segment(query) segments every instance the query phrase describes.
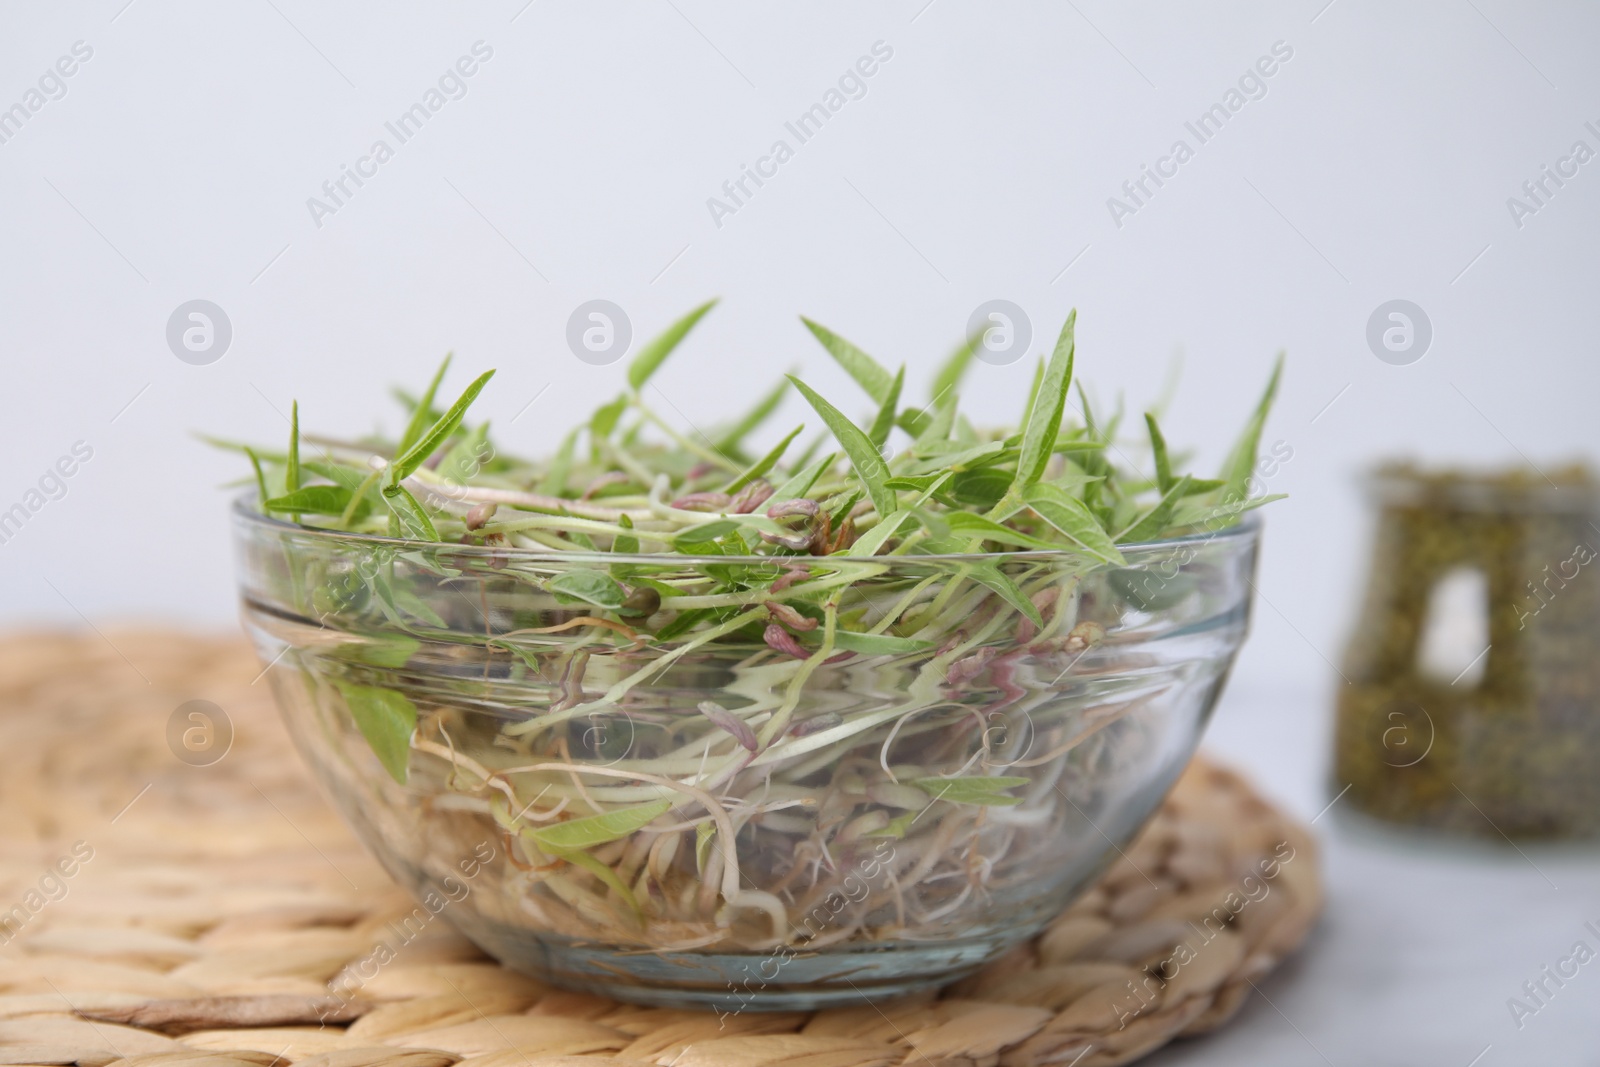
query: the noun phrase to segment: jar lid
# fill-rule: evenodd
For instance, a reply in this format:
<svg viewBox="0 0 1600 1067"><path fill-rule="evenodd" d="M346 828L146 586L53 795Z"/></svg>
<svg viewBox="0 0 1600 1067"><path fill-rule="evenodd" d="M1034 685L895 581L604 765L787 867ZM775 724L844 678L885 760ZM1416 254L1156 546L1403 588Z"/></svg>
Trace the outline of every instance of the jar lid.
<svg viewBox="0 0 1600 1067"><path fill-rule="evenodd" d="M1362 479L1369 498L1381 506L1424 507L1450 511L1505 513L1591 514L1600 512L1600 486L1588 466L1578 461L1547 471L1518 466L1489 471L1454 469L1426 470L1409 463L1387 463L1371 471Z"/></svg>

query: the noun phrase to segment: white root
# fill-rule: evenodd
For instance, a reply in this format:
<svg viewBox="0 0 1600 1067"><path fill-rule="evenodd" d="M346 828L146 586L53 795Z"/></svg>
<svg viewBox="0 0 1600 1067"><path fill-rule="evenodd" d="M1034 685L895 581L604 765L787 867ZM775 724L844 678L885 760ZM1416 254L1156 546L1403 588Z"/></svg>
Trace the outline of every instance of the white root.
<svg viewBox="0 0 1600 1067"><path fill-rule="evenodd" d="M644 781L685 794L698 803L711 815L724 839L731 844L735 838L734 826L725 809L716 799L702 789L659 776L637 771L617 771L610 768L567 763L538 763L508 768L496 773L503 775L526 773L553 772L590 774L605 777ZM728 859L722 878L722 897L727 900L740 891L740 878L736 855L730 847L727 853Z"/></svg>
<svg viewBox="0 0 1600 1067"><path fill-rule="evenodd" d="M553 514L567 513L581 517L615 522L625 515L633 522L649 521L653 517L650 511L630 512L595 504L520 491L479 486L434 484L422 481L415 473L401 484L414 493L420 493L464 513L466 506L477 503L493 503Z"/></svg>
<svg viewBox="0 0 1600 1067"><path fill-rule="evenodd" d="M731 925L734 913L741 910L754 910L763 912L771 919L773 934L772 942L768 945L751 945L756 948L771 947L787 940L788 918L787 909L779 899L771 894L760 890L746 889L727 902L719 914L717 920L720 926L727 927Z"/></svg>

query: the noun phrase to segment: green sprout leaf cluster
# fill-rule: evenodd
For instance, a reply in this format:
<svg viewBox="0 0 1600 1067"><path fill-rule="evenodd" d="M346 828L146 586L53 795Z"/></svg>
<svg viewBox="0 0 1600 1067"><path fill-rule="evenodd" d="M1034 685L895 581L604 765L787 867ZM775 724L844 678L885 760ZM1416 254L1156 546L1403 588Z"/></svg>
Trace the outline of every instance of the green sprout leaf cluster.
<svg viewBox="0 0 1600 1067"><path fill-rule="evenodd" d="M1042 360L1016 431L977 428L960 413L960 389L976 339L961 345L938 372L930 399L905 399L905 366L893 372L841 335L807 318L801 321L861 389L871 406L862 419L846 414L858 401L831 402L794 374L711 435L674 428L646 403L644 387L716 302L711 300L679 319L641 349L626 370L627 388L575 428L554 456L543 459L514 458L494 445L487 423L468 424L468 411L495 372L480 374L441 414L434 405L450 359L416 399L401 393L411 411L398 440L319 441L320 460L304 460L297 406L286 451L249 448L263 511L313 525L425 541L462 541L574 553L770 556L910 556L1058 550L1101 564L1121 564L1120 546L1220 528L1275 496L1249 496L1250 475L1281 370L1281 356L1254 411L1215 479L1181 472L1153 413L1145 413L1142 439L1120 438L1121 413L1098 421L1076 376L1075 313L1068 316L1049 359ZM808 440L802 423L764 452L747 444L780 407L792 386L821 426ZM554 591L614 612L625 594L593 579L569 575ZM1074 384L1083 400L1079 412L1070 410ZM1130 457L1149 457L1141 470ZM905 440L889 452L894 433Z"/></svg>

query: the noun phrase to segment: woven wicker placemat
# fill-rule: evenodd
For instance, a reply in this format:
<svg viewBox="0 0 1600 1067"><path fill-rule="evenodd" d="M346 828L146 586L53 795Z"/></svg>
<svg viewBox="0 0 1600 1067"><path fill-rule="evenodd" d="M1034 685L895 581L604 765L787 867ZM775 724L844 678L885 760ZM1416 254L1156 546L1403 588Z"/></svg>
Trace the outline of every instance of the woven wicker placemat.
<svg viewBox="0 0 1600 1067"><path fill-rule="evenodd" d="M502 969L442 922L402 937L394 921L415 906L365 853L316 792L291 749L253 656L240 641L138 629L97 635L20 634L0 642L0 973L0 1064L258 1065L447 1067L705 1067L1070 1064L1081 1067L1126 1063L1177 1037L1211 1031L1235 1013L1255 981L1301 942L1321 908L1314 841L1233 774L1197 759L1150 826L1100 882L1032 943L938 995L814 1013L718 1015L632 1006L559 990ZM199 698L223 708L234 730L227 754L210 766L188 766L168 746L169 721L180 704ZM328 1001L329 983L382 946L395 951L349 1006Z"/></svg>

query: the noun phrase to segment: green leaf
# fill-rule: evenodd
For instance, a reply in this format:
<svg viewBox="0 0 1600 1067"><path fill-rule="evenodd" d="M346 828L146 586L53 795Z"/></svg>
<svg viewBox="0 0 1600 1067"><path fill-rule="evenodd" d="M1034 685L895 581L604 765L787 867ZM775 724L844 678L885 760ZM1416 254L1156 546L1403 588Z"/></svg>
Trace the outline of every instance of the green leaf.
<svg viewBox="0 0 1600 1067"><path fill-rule="evenodd" d="M954 350L937 372L932 384L933 399L932 403L935 407L941 402L947 393L954 393L969 368L976 350L982 339L984 332L980 331L968 338Z"/></svg>
<svg viewBox="0 0 1600 1067"><path fill-rule="evenodd" d="M261 463L255 451L246 445L243 450L251 462L258 491L258 506L264 510L269 496Z"/></svg>
<svg viewBox="0 0 1600 1067"><path fill-rule="evenodd" d="M739 529L739 523L731 519L717 519L690 527L673 535L674 544L703 544L713 542Z"/></svg>
<svg viewBox="0 0 1600 1067"><path fill-rule="evenodd" d="M412 539L436 542L441 539L427 512L411 493L402 486L392 485L384 488L383 496L401 536Z"/></svg>
<svg viewBox="0 0 1600 1067"><path fill-rule="evenodd" d="M1235 502L1208 506L1189 501L1175 514L1172 526L1206 526L1217 529L1230 525L1243 513L1284 498L1288 495L1279 493L1265 495Z"/></svg>
<svg viewBox="0 0 1600 1067"><path fill-rule="evenodd" d="M638 538L631 534L620 534L613 538L612 553L626 555L638 554L640 550L640 543ZM628 530L633 529L633 524L628 515L624 513L619 519L619 525Z"/></svg>
<svg viewBox="0 0 1600 1067"><path fill-rule="evenodd" d="M699 825L696 830L696 843L695 847L696 867L697 872L703 874L715 834L715 824L708 821Z"/></svg>
<svg viewBox="0 0 1600 1067"><path fill-rule="evenodd" d="M886 826L878 830L867 832L861 836L868 838L878 838L903 839L917 820L921 813L908 811L890 820Z"/></svg>
<svg viewBox="0 0 1600 1067"><path fill-rule="evenodd" d="M1177 503L1187 492L1189 478L1185 475L1172 484L1153 507L1114 538L1117 543L1134 543L1158 539L1167 527Z"/></svg>
<svg viewBox="0 0 1600 1067"><path fill-rule="evenodd" d="M906 428L915 434L913 451L918 454L924 454L927 449L948 440L955 419L959 398L954 392L947 392L933 405L934 411L932 415L922 420L916 429Z"/></svg>
<svg viewBox="0 0 1600 1067"><path fill-rule="evenodd" d="M559 597L584 602L606 610L615 610L621 607L626 595L620 585L606 573L592 570L574 570L565 572L550 579L546 584L547 590Z"/></svg>
<svg viewBox="0 0 1600 1067"><path fill-rule="evenodd" d="M1154 414L1146 413L1145 418L1151 442L1155 465L1158 488L1164 496L1174 483L1166 443L1158 425Z"/></svg>
<svg viewBox="0 0 1600 1067"><path fill-rule="evenodd" d="M837 530L860 502L863 496L862 489L852 488L842 494L836 495L828 499L823 506L829 512L831 529Z"/></svg>
<svg viewBox="0 0 1600 1067"><path fill-rule="evenodd" d="M967 512L954 512L945 517L951 532L959 536L980 538L1027 549L1051 550L1058 547L1047 542L1004 526L986 517Z"/></svg>
<svg viewBox="0 0 1600 1067"><path fill-rule="evenodd" d="M406 389L392 384L388 391L389 395L405 410L407 421L414 416L418 403L418 397ZM424 420L424 426L437 419L438 415L442 413L436 410L431 412L428 418Z"/></svg>
<svg viewBox="0 0 1600 1067"><path fill-rule="evenodd" d="M549 464L540 485L541 491L546 495L559 497L564 496L567 490L567 482L572 464L578 429L574 429L564 436L555 455Z"/></svg>
<svg viewBox="0 0 1600 1067"><path fill-rule="evenodd" d="M291 408L291 429L285 479L286 492L292 492L301 486L300 452L299 448L300 438L298 424L298 403L294 401Z"/></svg>
<svg viewBox="0 0 1600 1067"><path fill-rule="evenodd" d="M945 520L945 514L918 506L910 508L930 536L922 542L925 547L932 542L941 542L951 540L952 536L948 524ZM926 550L931 553L942 554L962 553L968 551L960 543L948 552L930 547Z"/></svg>
<svg viewBox="0 0 1600 1067"><path fill-rule="evenodd" d="M493 376L495 371L483 371L439 419L424 435L389 466L390 486L408 477L445 443L449 440L466 416L467 410Z"/></svg>
<svg viewBox="0 0 1600 1067"><path fill-rule="evenodd" d="M353 492L361 486L367 475L365 471L341 464L317 461L308 461L301 464L302 471L308 471Z"/></svg>
<svg viewBox="0 0 1600 1067"><path fill-rule="evenodd" d="M964 505L988 509L996 506L1013 483L1013 475L1008 471L997 468L984 467L973 470L959 471L951 481L951 492L957 501Z"/></svg>
<svg viewBox="0 0 1600 1067"><path fill-rule="evenodd" d="M1250 477L1256 463L1260 437L1277 391L1284 363L1284 357L1281 352L1276 360L1266 388L1243 432L1224 463L1219 477L1225 484L1224 496L1235 494L1242 498L1247 494Z"/></svg>
<svg viewBox="0 0 1600 1067"><path fill-rule="evenodd" d="M899 411L893 423L901 428L915 440L928 426L932 421L932 417L926 414L924 409L912 409L908 407Z"/></svg>
<svg viewBox="0 0 1600 1067"><path fill-rule="evenodd" d="M1062 534L1082 547L1092 555L1104 561L1120 564L1125 561L1098 519L1084 503L1056 486L1042 483L1031 486L1023 495L1025 503Z"/></svg>
<svg viewBox="0 0 1600 1067"><path fill-rule="evenodd" d="M905 368L902 363L893 380L887 396L883 399L879 410L868 432L868 438L881 452L895 424L895 419L905 376Z"/></svg>
<svg viewBox="0 0 1600 1067"><path fill-rule="evenodd" d="M841 650L856 652L865 655L897 655L921 652L933 647L932 642L883 634L870 634L838 629L835 633L834 646Z"/></svg>
<svg viewBox="0 0 1600 1067"><path fill-rule="evenodd" d="M1041 355L1036 363L1029 390L1022 413L1019 425L1025 428L1029 420L1038 396L1045 372L1046 362ZM1017 435L1020 444L1021 434Z"/></svg>
<svg viewBox="0 0 1600 1067"><path fill-rule="evenodd" d="M667 642L673 640L696 627L702 622L712 617L713 611L707 608L700 608L679 612L673 620L660 628L655 635L658 642Z"/></svg>
<svg viewBox="0 0 1600 1067"><path fill-rule="evenodd" d="M1106 424L1104 430L1104 438L1108 441L1114 441L1125 413L1124 408L1124 399L1120 390L1117 395L1117 406L1113 414Z"/></svg>
<svg viewBox="0 0 1600 1067"><path fill-rule="evenodd" d="M866 488L880 517L887 517L897 511L898 503L894 492L884 485L889 475L887 465L865 433L830 403L798 379L790 376L791 381L823 419L843 448L858 476Z"/></svg>
<svg viewBox="0 0 1600 1067"><path fill-rule="evenodd" d="M993 591L1011 606L1025 615L1035 626L1042 627L1043 621L1036 606L1027 598L1011 579L1004 574L993 564L985 563L973 567L970 573L970 577Z"/></svg>
<svg viewBox="0 0 1600 1067"><path fill-rule="evenodd" d="M396 447L395 455L404 455L420 437L432 417L434 400L439 386L451 362L452 354L447 353L423 395L416 401L406 428Z"/></svg>
<svg viewBox="0 0 1600 1067"><path fill-rule="evenodd" d="M831 467L836 457L834 453L819 458L778 486L770 500L776 502L805 497L822 473Z"/></svg>
<svg viewBox="0 0 1600 1067"><path fill-rule="evenodd" d="M1098 433L1097 422L1089 396L1083 383L1080 381L1075 384L1079 395L1081 407L1085 422L1085 431L1090 438L1096 437Z"/></svg>
<svg viewBox="0 0 1600 1067"><path fill-rule="evenodd" d="M715 447L719 452L732 454L738 451L745 437L766 421L779 405L789 388L788 379L783 379L749 411L717 439Z"/></svg>
<svg viewBox="0 0 1600 1067"><path fill-rule="evenodd" d="M1068 316L1047 367L1026 425L1012 491L1018 495L1040 479L1048 462L1058 435L1068 389L1071 383L1075 353L1075 323L1076 313L1075 308Z"/></svg>
<svg viewBox="0 0 1600 1067"><path fill-rule="evenodd" d="M881 518L878 524L848 547L843 554L858 557L869 557L875 555L899 530L904 523L913 517L909 512L901 510L890 516Z"/></svg>
<svg viewBox="0 0 1600 1067"><path fill-rule="evenodd" d="M340 515L352 500L352 491L341 486L323 485L315 485L302 488L265 502L264 509L271 511Z"/></svg>
<svg viewBox="0 0 1600 1067"><path fill-rule="evenodd" d="M925 492L936 484L951 476L950 472L914 476L898 476L886 480L885 484L888 488L899 491L906 491Z"/></svg>
<svg viewBox="0 0 1600 1067"><path fill-rule="evenodd" d="M1199 582L1192 573L1180 572L1169 578L1151 570L1129 568L1112 570L1107 575L1108 584L1122 597L1140 610L1149 612L1166 610L1179 603L1195 590Z"/></svg>
<svg viewBox="0 0 1600 1067"><path fill-rule="evenodd" d="M803 424L797 427L762 458L724 487L723 491L730 494L734 493L770 472L777 464L791 443L805 429Z"/></svg>
<svg viewBox="0 0 1600 1067"><path fill-rule="evenodd" d="M391 589L390 596L397 609L426 622L439 630L447 628L447 624L429 604L425 601L405 582Z"/></svg>
<svg viewBox="0 0 1600 1067"><path fill-rule="evenodd" d="M891 375L869 355L849 341L802 315L801 321L837 361L864 390L873 401L881 405L888 396L892 385ZM795 380L791 374L790 381Z"/></svg>
<svg viewBox="0 0 1600 1067"><path fill-rule="evenodd" d="M643 914L636 898L629 887L620 878L614 870L583 851L551 848L547 850L550 854L585 870L592 874L610 889L618 894L633 914L642 921ZM525 835L530 836L537 831L524 831Z"/></svg>
<svg viewBox="0 0 1600 1067"><path fill-rule="evenodd" d="M596 440L609 438L621 417L628 403L628 397L624 394L597 409L591 418L589 425L591 437Z"/></svg>
<svg viewBox="0 0 1600 1067"><path fill-rule="evenodd" d="M540 655L540 649L524 647L501 639L488 639L485 643L488 647L505 651L517 656L528 669L527 677L536 677L540 675L544 665Z"/></svg>
<svg viewBox="0 0 1600 1067"><path fill-rule="evenodd" d="M1017 458L1016 448L1003 441L993 441L980 444L968 444L957 441L947 441L930 447L923 453L927 459L935 459L954 470L962 470L989 466Z"/></svg>
<svg viewBox="0 0 1600 1067"><path fill-rule="evenodd" d="M339 645L334 654L344 660L393 669L403 668L420 647L421 642L412 637L400 635L388 636L362 636L359 642Z"/></svg>
<svg viewBox="0 0 1600 1067"><path fill-rule="evenodd" d="M637 832L673 807L669 798L524 831L525 835L543 850L551 852L575 852L627 837Z"/></svg>
<svg viewBox="0 0 1600 1067"><path fill-rule="evenodd" d="M487 383L496 373L491 369L475 379L439 420L405 452L396 459L389 469L390 484L395 484L409 476L455 433L470 406Z"/></svg>
<svg viewBox="0 0 1600 1067"><path fill-rule="evenodd" d="M1100 521L1102 528L1110 527L1109 514L1111 508L1101 503L1105 484L1102 480L1084 484L1082 491L1082 502ZM1085 422L1085 437L1105 443L1111 439L1098 428L1093 406L1084 384L1080 380L1076 385ZM1092 475L1109 476L1114 471L1102 448L1096 451L1083 453L1077 457L1077 463L1085 472Z"/></svg>
<svg viewBox="0 0 1600 1067"><path fill-rule="evenodd" d="M1105 447L1104 443L1098 441L1084 440L1068 436L1058 437L1052 452L1069 454L1101 452Z"/></svg>
<svg viewBox="0 0 1600 1067"><path fill-rule="evenodd" d="M353 720L382 765L399 784L406 784L409 760L410 739L417 722L417 707L404 695L388 688L336 682Z"/></svg>
<svg viewBox="0 0 1600 1067"><path fill-rule="evenodd" d="M901 509L892 516L880 520L879 524L862 537L857 539L846 551L847 556L874 556L891 537L895 535L907 520L914 519L927 525L926 513L921 507L953 475L947 471L928 480L926 484L916 487L919 495L909 510Z"/></svg>
<svg viewBox="0 0 1600 1067"><path fill-rule="evenodd" d="M393 583L392 562L387 566L381 566L370 574L368 581L386 618L404 630L411 632L411 623L406 616L420 619L438 629L446 629L448 624L410 588L410 583L402 581L398 586Z"/></svg>
<svg viewBox="0 0 1600 1067"><path fill-rule="evenodd" d="M382 470L374 467L353 490L351 500L339 517L335 525L339 529L348 529L350 524L370 512L375 498L371 495L373 488L377 486L382 476Z"/></svg>
<svg viewBox="0 0 1600 1067"><path fill-rule="evenodd" d="M494 452L487 440L489 422L485 421L472 429L448 449L435 472L450 485L468 485L481 471Z"/></svg>
<svg viewBox="0 0 1600 1067"><path fill-rule="evenodd" d="M943 800L951 803L987 806L1012 806L1021 803L1021 798L1007 795L1007 791L1030 783L1030 779L1023 777L993 776L989 777L939 778L935 777L913 779L912 784L937 800Z"/></svg>
<svg viewBox="0 0 1600 1067"><path fill-rule="evenodd" d="M675 322L646 345L632 360L627 371L627 380L631 388L638 392L698 321L715 306L717 300L713 299L696 308Z"/></svg>

